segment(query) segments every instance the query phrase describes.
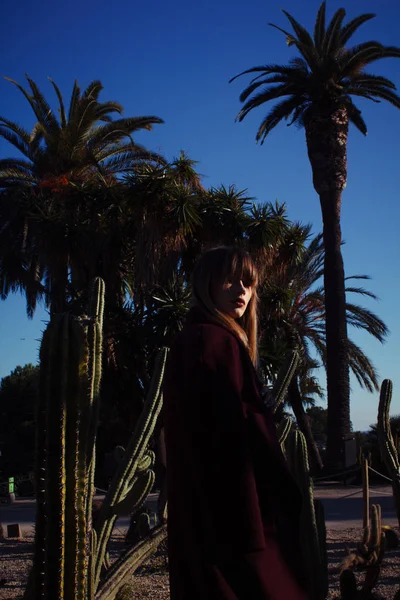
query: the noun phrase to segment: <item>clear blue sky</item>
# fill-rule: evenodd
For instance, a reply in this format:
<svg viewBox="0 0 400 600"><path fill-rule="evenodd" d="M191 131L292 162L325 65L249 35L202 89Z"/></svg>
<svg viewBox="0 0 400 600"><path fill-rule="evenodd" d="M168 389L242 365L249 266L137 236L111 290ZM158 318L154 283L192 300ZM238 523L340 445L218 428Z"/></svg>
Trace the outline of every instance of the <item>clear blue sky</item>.
<svg viewBox="0 0 400 600"><path fill-rule="evenodd" d="M139 141L171 159L183 149L199 162L199 171L205 175L205 185L235 184L261 201L286 201L290 218L313 223L315 233L321 229L319 202L312 184L303 131L283 125L277 128L262 147L255 144L256 128L266 109L262 107L241 124L233 123L240 106L238 97L247 80L243 78L229 85L228 80L237 73L252 66L269 63L285 63L295 52L286 46L283 35L267 26L268 21L288 28L280 7L285 8L307 27L312 28L320 1L270 0L182 2L130 2L122 0L112 7L103 0L72 0L68 3L19 1L8 3L2 14L2 34L0 40L0 73L23 83L25 72L37 82L48 98L54 99L53 90L46 77L52 76L68 99L75 78L83 88L93 79L100 79L104 85L103 99L117 100L124 106L126 115L157 115L165 120L165 124L141 135ZM350 130L348 154L349 160L348 185L343 197L343 231L346 274L369 274L373 279L367 286L380 297L380 303L364 302L384 319L392 332L384 347L362 333L350 333L375 363L381 376L394 380L393 413L400 413L400 320L398 316L400 239L398 232L400 217L399 191L400 111L390 105L359 102L369 129L366 139L355 129ZM38 310L33 322L26 319L24 299L17 294L0 303L0 377L7 375L16 365L37 361L39 340L47 315L43 309ZM378 17L361 27L354 41L375 39L387 45L399 45L400 4L391 0L331 0L328 4L328 14L344 5L350 18L366 12L376 12ZM33 118L22 95L6 80L0 78L0 114L30 128L33 124ZM364 392L352 381L352 418L355 428L366 429L376 418L378 395ZM392 59L377 62L370 71L390 77L400 88L400 61ZM7 144L0 141L0 157L11 155Z"/></svg>

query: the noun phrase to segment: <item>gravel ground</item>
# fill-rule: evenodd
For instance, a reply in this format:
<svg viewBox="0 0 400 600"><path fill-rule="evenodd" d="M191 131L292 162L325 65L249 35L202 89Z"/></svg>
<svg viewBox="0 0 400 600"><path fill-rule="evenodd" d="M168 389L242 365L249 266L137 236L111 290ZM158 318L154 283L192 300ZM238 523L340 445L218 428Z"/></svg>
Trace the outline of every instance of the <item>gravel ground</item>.
<svg viewBox="0 0 400 600"><path fill-rule="evenodd" d="M0 543L0 600L15 600L21 598L32 561L33 539L29 537L19 540L6 540ZM155 600L169 600L168 573L165 544L163 544L157 553L138 570L132 578L134 592L131 600L140 600L148 598ZM327 530L330 589L329 598L339 598L339 571L341 563L347 554L347 550L353 550L361 535L361 528L351 528L342 530ZM386 551L378 586L374 589L381 599L387 600L393 600L395 593L400 587L400 548ZM122 535L118 535L113 537L110 553L111 560L126 548ZM357 576L361 582L365 574L360 572Z"/></svg>

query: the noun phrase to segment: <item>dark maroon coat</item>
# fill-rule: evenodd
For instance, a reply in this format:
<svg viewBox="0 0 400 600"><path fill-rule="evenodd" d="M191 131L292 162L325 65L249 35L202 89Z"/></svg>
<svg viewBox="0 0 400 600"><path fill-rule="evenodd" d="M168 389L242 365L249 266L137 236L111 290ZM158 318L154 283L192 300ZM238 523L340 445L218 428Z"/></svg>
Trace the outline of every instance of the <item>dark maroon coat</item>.
<svg viewBox="0 0 400 600"><path fill-rule="evenodd" d="M167 460L168 504L168 536L171 600L304 600L308 597L302 587L302 571L299 544L299 516L301 496L288 470L278 441L271 415L260 398L258 379L246 349L236 336L222 326L207 322L198 310L192 310L190 318L171 349L164 381L164 418Z"/></svg>

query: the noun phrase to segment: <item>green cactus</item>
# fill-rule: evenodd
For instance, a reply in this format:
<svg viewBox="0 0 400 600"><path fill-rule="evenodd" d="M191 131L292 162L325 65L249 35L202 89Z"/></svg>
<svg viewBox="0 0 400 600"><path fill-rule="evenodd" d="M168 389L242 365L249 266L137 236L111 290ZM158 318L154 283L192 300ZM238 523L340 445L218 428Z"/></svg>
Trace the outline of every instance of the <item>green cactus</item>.
<svg viewBox="0 0 400 600"><path fill-rule="evenodd" d="M293 424L293 420L289 417L284 416L281 420L277 425L277 434L279 442L283 451L285 451L285 443L288 436L292 428Z"/></svg>
<svg viewBox="0 0 400 600"><path fill-rule="evenodd" d="M381 455L387 469L390 474L392 481L393 496L395 503L399 526L400 528L400 462L399 455L391 431L389 414L392 395L392 382L387 379L383 381L381 388L378 415L378 436Z"/></svg>
<svg viewBox="0 0 400 600"><path fill-rule="evenodd" d="M100 396L103 312L104 308L104 282L100 279L95 279L91 289L88 316L79 318L66 314L53 316L44 334L41 347L40 390L37 413L36 460L37 503L34 564L24 597L28 600L102 600L115 598L115 593L138 566L155 551L158 545L166 536L166 524L156 527L136 546L110 566L107 556L106 547L116 518L122 514L128 514L142 506L154 483L154 453L147 448L162 404L161 384L166 357L165 348L158 356L150 390L143 411L126 451L121 456L116 475L96 517L95 529L92 524L96 443ZM100 580L102 567L106 568L105 576Z"/></svg>
<svg viewBox="0 0 400 600"><path fill-rule="evenodd" d="M117 469L103 503L96 529L98 539L95 566L95 584L98 585L107 545L119 510L118 505L125 500L136 482L136 474L138 467L144 459L150 437L154 429L162 404L162 398L161 387L167 353L167 349L162 349L157 357L152 382L141 414L132 437L128 445L125 453ZM139 505L131 505L130 513L138 509ZM139 497L139 501L143 503L143 498Z"/></svg>
<svg viewBox="0 0 400 600"><path fill-rule="evenodd" d="M373 567L380 567L382 562L386 547L386 535L382 527L381 514L381 506L375 503L371 508L371 517L370 524L365 526L363 530L363 536L362 541L357 544L356 551L349 554L343 562L342 567L342 571L352 570L360 567L365 568L371 568L369 576L366 580L367 590L374 572Z"/></svg>
<svg viewBox="0 0 400 600"><path fill-rule="evenodd" d="M286 445L286 455L290 469L297 483L303 498L301 515L300 528L302 555L304 559L311 600L322 600L326 598L328 593L328 580L327 557L325 521L322 503L314 502L313 493L313 485L310 474L306 441L304 435L298 430L294 430L288 438Z"/></svg>
<svg viewBox="0 0 400 600"><path fill-rule="evenodd" d="M284 399L288 389L289 385L298 365L299 359L299 353L294 349L288 356L279 372L275 383L272 390L272 394L275 401L273 408L273 412L275 413Z"/></svg>

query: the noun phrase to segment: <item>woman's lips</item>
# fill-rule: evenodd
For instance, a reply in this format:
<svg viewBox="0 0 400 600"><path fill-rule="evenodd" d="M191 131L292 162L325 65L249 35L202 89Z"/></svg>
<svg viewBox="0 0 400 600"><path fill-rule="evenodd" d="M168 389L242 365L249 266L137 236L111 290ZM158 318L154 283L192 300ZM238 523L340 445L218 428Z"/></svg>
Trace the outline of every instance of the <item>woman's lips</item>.
<svg viewBox="0 0 400 600"><path fill-rule="evenodd" d="M244 300L235 300L234 303L236 306L241 307L245 305L245 304Z"/></svg>

